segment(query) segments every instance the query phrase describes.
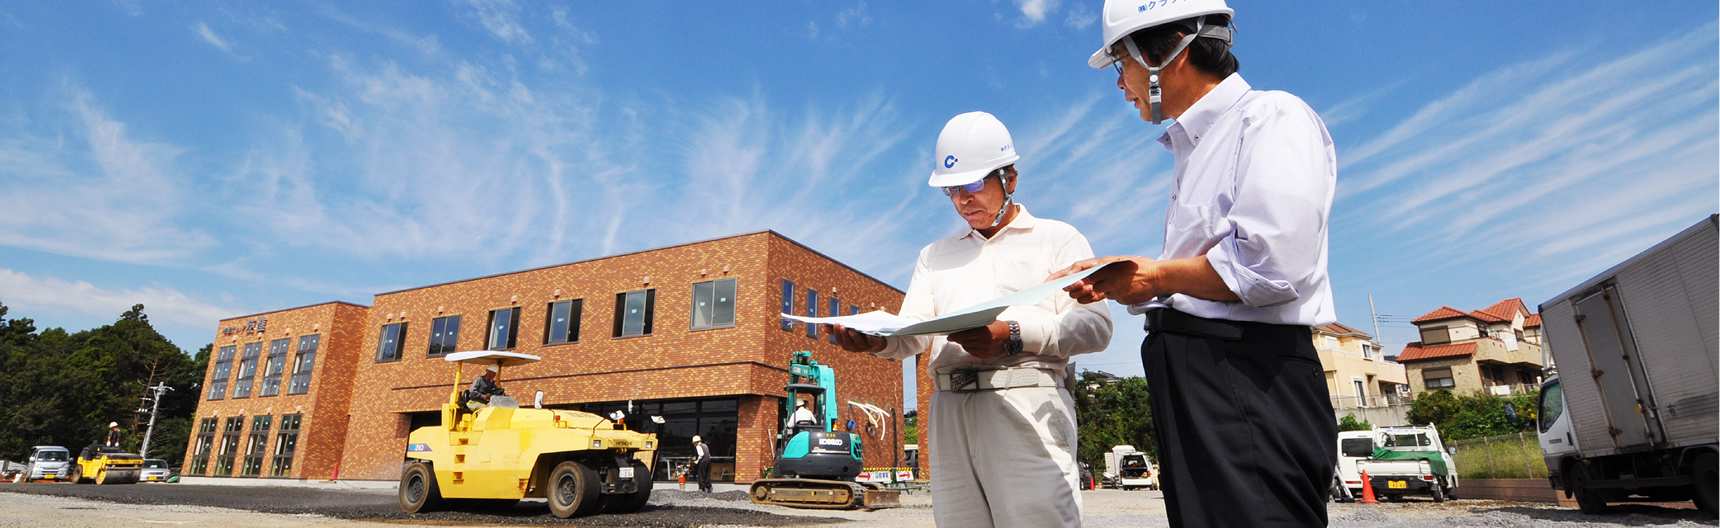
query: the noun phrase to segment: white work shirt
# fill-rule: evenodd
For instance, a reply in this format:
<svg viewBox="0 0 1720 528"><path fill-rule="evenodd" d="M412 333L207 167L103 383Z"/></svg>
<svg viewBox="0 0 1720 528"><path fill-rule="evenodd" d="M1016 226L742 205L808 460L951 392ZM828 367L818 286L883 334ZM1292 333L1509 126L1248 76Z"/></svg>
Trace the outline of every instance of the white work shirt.
<svg viewBox="0 0 1720 528"><path fill-rule="evenodd" d="M813 412L807 408L802 406L797 408L795 412L792 415L791 424L797 424L802 421L816 421Z"/></svg>
<svg viewBox="0 0 1720 528"><path fill-rule="evenodd" d="M1301 99L1280 91L1255 91L1238 75L1233 73L1189 108L1158 141L1175 155L1175 183L1166 214L1163 260L1204 256L1240 302L1213 302L1179 294L1129 306L1131 314L1166 305L1195 316L1227 320L1315 326L1337 322L1327 274L1327 230L1336 177L1336 158L1333 142L1319 116Z"/></svg>
<svg viewBox="0 0 1720 528"><path fill-rule="evenodd" d="M922 248L899 315L919 321L928 320L1040 284L1052 273L1094 255L1088 242L1073 226L1059 221L1035 218L1020 204L1017 216L990 239L970 228ZM1014 356L1004 355L987 362L969 355L959 344L949 342L945 336L894 336L887 338L888 346L875 355L902 360L929 349L931 373L945 373L958 368L1030 367L1054 370L1063 377L1068 357L1103 350L1109 345L1112 329L1107 303L1080 304L1060 293L1047 296L1037 304L1012 306L1000 314L997 319L1018 322L1024 351Z"/></svg>

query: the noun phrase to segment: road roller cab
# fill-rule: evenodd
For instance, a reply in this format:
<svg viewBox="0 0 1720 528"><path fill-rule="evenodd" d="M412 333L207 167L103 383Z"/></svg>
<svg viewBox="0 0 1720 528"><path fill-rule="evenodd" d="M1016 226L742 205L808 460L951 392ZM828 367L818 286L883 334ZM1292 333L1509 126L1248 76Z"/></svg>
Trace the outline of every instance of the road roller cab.
<svg viewBox="0 0 1720 528"><path fill-rule="evenodd" d="M408 513L460 507L510 507L523 498L547 498L552 513L561 518L593 514L633 512L645 506L653 485L651 470L657 445L656 435L633 432L604 417L577 411L519 407L513 397L492 396L488 406L469 413L461 404L461 372L464 365L497 366L498 376L508 367L539 361L538 356L504 351L474 351L448 354L444 359L453 364L454 386L446 403L442 404L440 425L420 427L410 433L399 491L400 505Z"/></svg>
<svg viewBox="0 0 1720 528"><path fill-rule="evenodd" d="M72 481L77 483L114 484L130 484L138 482L144 460L139 455L125 452L124 448L113 446L90 445L84 448L72 468Z"/></svg>

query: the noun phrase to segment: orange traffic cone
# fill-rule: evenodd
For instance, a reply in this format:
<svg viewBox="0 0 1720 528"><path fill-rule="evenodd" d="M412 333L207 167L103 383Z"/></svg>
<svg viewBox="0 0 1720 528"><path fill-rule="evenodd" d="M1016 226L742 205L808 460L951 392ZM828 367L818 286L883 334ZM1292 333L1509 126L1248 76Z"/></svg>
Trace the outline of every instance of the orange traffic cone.
<svg viewBox="0 0 1720 528"><path fill-rule="evenodd" d="M1364 469L1361 473L1361 478L1364 484L1363 489L1363 497L1361 502L1364 504L1378 504L1379 502L1376 498L1371 484L1371 480Z"/></svg>

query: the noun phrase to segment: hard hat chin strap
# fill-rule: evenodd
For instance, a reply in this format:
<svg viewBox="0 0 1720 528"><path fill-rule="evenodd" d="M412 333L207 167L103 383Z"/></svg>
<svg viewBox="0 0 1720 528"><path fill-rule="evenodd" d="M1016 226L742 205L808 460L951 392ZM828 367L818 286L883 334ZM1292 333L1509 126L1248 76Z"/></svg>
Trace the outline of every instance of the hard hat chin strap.
<svg viewBox="0 0 1720 528"><path fill-rule="evenodd" d="M1131 56L1149 72L1149 85L1148 96L1151 109L1151 123L1160 124L1164 119L1162 111L1162 93L1160 81L1160 72L1163 67L1169 64L1183 52L1194 39L1200 36L1204 27L1205 16L1197 18L1195 31L1184 36L1170 54L1165 57L1160 66L1156 67L1148 64L1138 49L1132 37L1126 37L1122 39L1124 44ZM1228 33L1224 38L1228 41Z"/></svg>
<svg viewBox="0 0 1720 528"><path fill-rule="evenodd" d="M1006 214L1012 207L1012 200L1013 192L1008 185L1007 176L1007 172L1003 169L998 169L1000 185L1005 195L1005 202L1000 208L989 228L995 228L999 226Z"/></svg>

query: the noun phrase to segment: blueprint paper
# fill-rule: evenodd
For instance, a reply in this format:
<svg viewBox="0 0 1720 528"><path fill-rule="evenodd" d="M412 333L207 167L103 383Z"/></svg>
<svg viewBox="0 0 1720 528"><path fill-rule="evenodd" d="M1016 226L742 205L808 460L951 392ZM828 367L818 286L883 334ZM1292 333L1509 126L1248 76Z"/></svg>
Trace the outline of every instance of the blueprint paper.
<svg viewBox="0 0 1720 528"><path fill-rule="evenodd" d="M881 311L874 311L850 316L828 317L810 317L782 314L783 318L810 324L840 324L847 328L866 334L878 336L948 335L965 330L986 326L995 321L997 316L1010 306L1036 304L1049 295L1062 293L1062 289L1106 267L1100 266L969 307L939 318L923 321L919 321Z"/></svg>

